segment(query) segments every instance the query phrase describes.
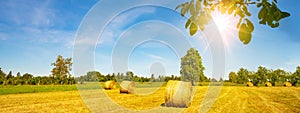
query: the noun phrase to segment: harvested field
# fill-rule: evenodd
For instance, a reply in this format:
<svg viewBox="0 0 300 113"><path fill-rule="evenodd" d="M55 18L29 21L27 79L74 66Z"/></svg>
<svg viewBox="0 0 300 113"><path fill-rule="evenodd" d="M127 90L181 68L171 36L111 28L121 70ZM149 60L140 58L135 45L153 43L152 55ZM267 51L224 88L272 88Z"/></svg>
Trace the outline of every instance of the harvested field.
<svg viewBox="0 0 300 113"><path fill-rule="evenodd" d="M183 108L167 107L163 106L164 100L164 95L165 87L157 88L153 88L149 87L145 88L135 88L139 92L155 90L153 94L148 95L120 94L118 90L86 90L83 92L73 91L47 92L20 94L12 94L0 95L0 106L1 112L92 112L88 107L89 107L98 112L142 112L160 112L184 112L188 113L195 112L199 112L200 106L208 88L207 86L197 86L196 94L191 101L191 106L187 108ZM217 112L287 112L300 112L300 87L245 87L223 86L221 91L217 99L211 107L208 112L214 113ZM94 103L87 107L84 102L89 103L93 100L98 100L102 103ZM84 93L90 95L83 101L80 95L84 95Z"/></svg>

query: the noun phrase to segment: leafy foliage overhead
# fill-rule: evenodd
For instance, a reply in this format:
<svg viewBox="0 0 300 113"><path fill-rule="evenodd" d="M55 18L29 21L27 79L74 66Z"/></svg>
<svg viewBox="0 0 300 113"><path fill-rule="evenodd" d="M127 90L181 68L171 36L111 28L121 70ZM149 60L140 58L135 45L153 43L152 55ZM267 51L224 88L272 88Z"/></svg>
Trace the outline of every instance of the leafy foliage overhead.
<svg viewBox="0 0 300 113"><path fill-rule="evenodd" d="M250 5L255 5L260 10L258 14L259 24L267 25L271 27L271 28L275 28L279 26L279 21L291 15L287 12L283 11L277 7L277 0L221 0L191 0L190 2L186 2L177 6L175 9L181 9L180 12L181 16L190 15L185 25L185 29L189 28L191 37L199 30L203 31L205 27L212 19L211 12L216 10L223 14L233 15L239 17L239 21L236 27L239 31L238 33L240 41L244 44L248 44L251 40L252 36L252 32L254 31L254 27L253 23L248 19L252 14L249 12L248 7Z"/></svg>

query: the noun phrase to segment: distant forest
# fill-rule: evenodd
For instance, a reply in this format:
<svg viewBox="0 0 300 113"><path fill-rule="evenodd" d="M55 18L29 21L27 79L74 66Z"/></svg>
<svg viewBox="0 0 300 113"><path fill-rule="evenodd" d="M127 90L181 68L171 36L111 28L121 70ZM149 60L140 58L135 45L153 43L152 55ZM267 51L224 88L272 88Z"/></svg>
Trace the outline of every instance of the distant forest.
<svg viewBox="0 0 300 113"><path fill-rule="evenodd" d="M119 73L115 74L115 73L104 75L97 71L90 71L85 75L78 77L69 76L64 78L51 75L49 76L35 76L31 74L27 73L23 74L22 76L20 72L19 72L15 75L14 76L10 70L8 74L7 74L3 72L1 68L0 69L0 84L5 85L66 85L70 84L69 85L77 83L90 82L103 82L111 80L115 80L121 81L125 80L139 82L163 82L171 80L178 80L182 79L178 76L170 75L172 76L165 76L159 75L158 77L154 77L153 73L150 77L144 77L135 75L130 71L126 72L126 74L122 73Z"/></svg>
<svg viewBox="0 0 300 113"><path fill-rule="evenodd" d="M247 82L252 82L254 86L257 86L259 84L264 84L267 82L269 82L274 86L278 83L290 82L293 86L296 86L300 81L300 66L297 66L295 72L289 72L282 69L278 69L274 70L265 68L267 67L259 66L257 70L258 71L250 71L244 68L240 68L237 72L230 72L228 78L229 76L229 81L235 83L240 84L244 84Z"/></svg>
<svg viewBox="0 0 300 113"><path fill-rule="evenodd" d="M97 71L90 71L86 74L78 77L69 76L65 78L54 76L53 75L47 76L35 76L31 74L27 73L23 74L23 75L19 72L15 75L12 74L12 71L9 71L8 74L4 73L0 67L0 85L57 85L69 85L77 83L92 82L103 82L111 80L115 80L121 81L126 80L138 82L166 82L170 80L182 80L181 76L177 76L173 75L167 76L159 75L161 76L155 77L152 73L151 77L146 77L135 75L133 72L129 71L125 73L119 73L115 74L115 73L104 75ZM206 80L200 82L214 82L221 81L230 82L238 84L246 84L246 82L252 82L256 86L259 84L263 84L266 82L271 82L274 87L276 83L291 82L294 87L299 83L300 79L300 66L297 67L295 72L288 72L281 69L273 70L265 68L266 67L259 66L257 71L250 71L244 68L240 68L237 72L230 72L228 76L229 80L224 80L221 78L218 80L214 78L209 78Z"/></svg>

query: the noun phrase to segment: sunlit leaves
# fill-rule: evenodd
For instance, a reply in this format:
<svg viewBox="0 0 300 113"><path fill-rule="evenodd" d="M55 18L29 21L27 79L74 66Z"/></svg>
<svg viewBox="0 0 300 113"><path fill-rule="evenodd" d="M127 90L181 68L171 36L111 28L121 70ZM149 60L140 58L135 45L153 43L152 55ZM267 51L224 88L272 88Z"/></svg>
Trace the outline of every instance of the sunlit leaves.
<svg viewBox="0 0 300 113"><path fill-rule="evenodd" d="M185 25L186 30L190 25L191 23L191 20L189 18Z"/></svg>
<svg viewBox="0 0 300 113"><path fill-rule="evenodd" d="M187 21L185 25L185 28L190 30L190 35L193 36L199 29L202 31L212 18L210 13L213 11L217 10L222 14L226 14L231 15L238 16L240 19L237 25L236 26L239 31L239 37L241 41L245 44L247 44L251 41L252 33L254 29L254 26L251 21L247 19L251 16L251 14L248 8L248 6L252 4L256 5L257 8L261 8L258 14L259 23L262 24L270 26L271 28L275 28L279 26L279 21L282 19L290 16L290 14L286 12L282 12L277 6L277 0L270 1L266 0L225 0L191 0L190 2L186 2L177 6L176 9L181 9L180 12L181 16L183 16L189 13L190 17Z"/></svg>
<svg viewBox="0 0 300 113"><path fill-rule="evenodd" d="M181 13L180 11L181 16L184 16L187 11L188 11L189 7L189 2L186 2L186 3L178 5L175 9L177 9L181 8Z"/></svg>
<svg viewBox="0 0 300 113"><path fill-rule="evenodd" d="M254 26L252 22L250 20L246 19L245 20L247 24L246 24L248 29L249 29L250 32L253 32L254 30Z"/></svg>
<svg viewBox="0 0 300 113"><path fill-rule="evenodd" d="M259 23L262 24L266 25L266 24L272 28L275 28L279 26L279 21L282 19L290 16L290 14L286 12L282 12L277 6L276 4L277 2L275 1L273 2L272 3L272 4L268 2L262 2L261 5L256 6L258 7L262 6L261 10L259 12L258 17L260 21Z"/></svg>
<svg viewBox="0 0 300 113"><path fill-rule="evenodd" d="M190 35L192 36L197 32L198 28L194 23L191 23L190 30Z"/></svg>
<svg viewBox="0 0 300 113"><path fill-rule="evenodd" d="M254 32L254 26L251 22L250 20L246 19L245 20L246 23L242 23L239 29L239 32L238 33L240 41L244 43L242 44L247 44L251 41L252 35L253 30Z"/></svg>

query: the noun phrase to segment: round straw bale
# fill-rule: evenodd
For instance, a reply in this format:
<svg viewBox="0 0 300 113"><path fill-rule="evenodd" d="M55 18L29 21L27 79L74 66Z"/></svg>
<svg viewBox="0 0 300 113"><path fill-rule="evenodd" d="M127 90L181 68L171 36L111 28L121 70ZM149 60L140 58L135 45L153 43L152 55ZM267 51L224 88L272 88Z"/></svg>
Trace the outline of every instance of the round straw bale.
<svg viewBox="0 0 300 113"><path fill-rule="evenodd" d="M170 80L167 84L165 91L165 106L170 107L189 107L192 96L192 90L193 92L192 83L190 82L176 81Z"/></svg>
<svg viewBox="0 0 300 113"><path fill-rule="evenodd" d="M253 85L253 83L251 82L247 82L247 86L250 87L254 86Z"/></svg>
<svg viewBox="0 0 300 113"><path fill-rule="evenodd" d="M125 93L129 94L130 93L134 93L135 83L136 82L130 81L123 81L122 83L121 81L120 88L120 93Z"/></svg>
<svg viewBox="0 0 300 113"><path fill-rule="evenodd" d="M285 82L284 85L285 87L289 87L293 85L289 82Z"/></svg>
<svg viewBox="0 0 300 113"><path fill-rule="evenodd" d="M116 84L115 81L106 81L104 85L104 88L107 90L112 90L116 88Z"/></svg>
<svg viewBox="0 0 300 113"><path fill-rule="evenodd" d="M269 82L266 82L265 86L267 87L271 87L273 85Z"/></svg>

